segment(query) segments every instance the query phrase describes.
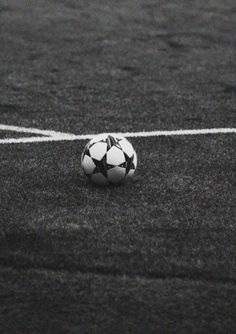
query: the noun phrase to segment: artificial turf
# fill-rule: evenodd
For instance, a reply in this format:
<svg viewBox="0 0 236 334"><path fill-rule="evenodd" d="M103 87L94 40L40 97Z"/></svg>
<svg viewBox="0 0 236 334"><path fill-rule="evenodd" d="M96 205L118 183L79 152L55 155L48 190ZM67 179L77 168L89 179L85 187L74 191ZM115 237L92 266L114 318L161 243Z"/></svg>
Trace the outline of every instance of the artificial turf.
<svg viewBox="0 0 236 334"><path fill-rule="evenodd" d="M141 138L133 138L132 142L138 154L138 168L134 181L117 187L99 188L88 183L80 170L80 157L85 141L0 145L1 158L0 169L0 334L135 333L236 333L236 249L235 134L212 135ZM36 2L9 0L0 5L1 44L0 61L0 123L81 134L109 131L140 131L219 127L235 127L235 60L236 55L234 27L236 7L233 1L123 1L42 1ZM0 138L22 136L2 131Z"/></svg>
<svg viewBox="0 0 236 334"><path fill-rule="evenodd" d="M155 328L166 333L179 329L181 333L222 332L224 328L235 329L236 269L234 260L236 255L236 234L234 221L235 207L234 179L235 175L235 137L214 135L196 137L140 139L133 140L140 162L135 180L131 184L108 188L98 188L88 184L80 170L79 161L84 142L64 143L47 143L7 146L1 148L2 159L1 168L2 182L0 263L3 275L1 284L4 300L2 317L6 309L7 321L1 323L13 332L19 326L18 333L26 331L39 333L43 331L63 333L63 328L69 332L96 333L125 331L133 333L155 332ZM16 324L10 322L8 312L16 314ZM143 312L144 320L139 318ZM70 327L70 318L74 319ZM59 303L64 300L65 306Z"/></svg>
<svg viewBox="0 0 236 334"><path fill-rule="evenodd" d="M2 333L56 333L60 334L69 333L141 333L233 333L235 329L235 284L217 284L209 282L174 279L149 279L141 277L131 277L124 275L117 277L110 275L99 275L87 273L31 269L26 271L9 269L1 269L0 284L5 286L0 296L2 301L0 307L1 313L4 317L0 326Z"/></svg>
<svg viewBox="0 0 236 334"><path fill-rule="evenodd" d="M229 127L235 125L235 96L236 92L235 77L235 1L184 1L180 4L178 0L168 2L159 0L155 2L140 0L117 1L100 0L95 2L68 0L46 0L33 3L26 0L9 0L0 6L1 41L0 66L1 121L10 124L66 131L79 134L115 131L132 131L187 128Z"/></svg>

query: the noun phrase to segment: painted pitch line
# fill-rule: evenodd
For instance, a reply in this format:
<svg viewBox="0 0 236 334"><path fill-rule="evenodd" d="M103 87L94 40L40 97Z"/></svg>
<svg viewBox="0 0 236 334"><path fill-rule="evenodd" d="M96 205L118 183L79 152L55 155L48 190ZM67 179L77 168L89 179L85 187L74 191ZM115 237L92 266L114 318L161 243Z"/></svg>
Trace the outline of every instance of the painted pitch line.
<svg viewBox="0 0 236 334"><path fill-rule="evenodd" d="M0 124L0 130L5 131L11 131L15 132L24 133L34 134L46 136L55 137L68 137L66 136L72 137L73 135L74 134L65 133L49 130L42 130L34 128L30 128L15 126Z"/></svg>
<svg viewBox="0 0 236 334"><path fill-rule="evenodd" d="M78 140L83 138L80 138L78 139L78 136L73 135L69 136L57 136L59 135L51 137L50 136L34 137L30 137L14 138L10 138L0 139L0 144L19 144L34 143L45 142L64 141L69 141ZM88 139L92 138L90 137L86 138Z"/></svg>
<svg viewBox="0 0 236 334"><path fill-rule="evenodd" d="M126 137L148 137L171 136L176 136L197 135L220 134L236 134L236 128L214 128L210 129L201 129L183 130L161 131L140 132L136 132L130 133L131 132L123 133L109 133L115 135L120 135ZM98 135L99 134L79 135L73 135L56 132L56 134L47 137L43 137L11 138L0 139L0 144L11 144L30 143L42 142L65 141L88 140ZM54 131L50 131L38 130L41 131L49 133L55 133Z"/></svg>
<svg viewBox="0 0 236 334"><path fill-rule="evenodd" d="M180 129L180 130L160 131L141 132L127 133L123 133L119 134L125 137L143 137L162 136L175 136L194 135L199 135L204 134L202 135L209 134L223 134L236 133L236 128L212 128L210 129L192 129L186 130Z"/></svg>

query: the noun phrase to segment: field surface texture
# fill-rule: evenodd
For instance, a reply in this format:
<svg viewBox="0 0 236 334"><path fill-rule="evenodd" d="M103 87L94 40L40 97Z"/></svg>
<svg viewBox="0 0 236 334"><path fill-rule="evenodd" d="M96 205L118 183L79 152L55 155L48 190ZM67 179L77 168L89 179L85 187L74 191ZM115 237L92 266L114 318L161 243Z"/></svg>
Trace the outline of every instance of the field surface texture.
<svg viewBox="0 0 236 334"><path fill-rule="evenodd" d="M125 185L101 188L89 184L80 169L80 157L86 141L71 137L106 132L127 133L221 128L236 129L236 0L182 1L120 0L56 0L29 1L25 0L1 0L0 5L0 257L0 334L173 334L236 333L236 132L169 136L134 137L130 139L138 154L138 168L134 180ZM27 141L36 136L33 142Z"/></svg>

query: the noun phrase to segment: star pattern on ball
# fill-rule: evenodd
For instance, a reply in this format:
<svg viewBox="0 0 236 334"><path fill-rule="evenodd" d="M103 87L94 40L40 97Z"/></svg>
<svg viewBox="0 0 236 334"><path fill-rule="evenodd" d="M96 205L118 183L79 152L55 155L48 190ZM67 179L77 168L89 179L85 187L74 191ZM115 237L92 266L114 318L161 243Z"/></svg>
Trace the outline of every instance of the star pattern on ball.
<svg viewBox="0 0 236 334"><path fill-rule="evenodd" d="M100 136L91 140L86 146L82 155L82 159L81 160L83 169L85 173L90 179L96 183L106 184L107 183L118 183L127 177L128 178L132 176L136 168L137 162L136 164L137 159L136 154L132 146L125 138L111 135L100 135Z"/></svg>
<svg viewBox="0 0 236 334"><path fill-rule="evenodd" d="M107 171L108 167L106 163L106 153L101 160L97 160L93 158L92 159L96 167L95 168L93 173L95 174L96 173L102 173L106 178L107 176Z"/></svg>

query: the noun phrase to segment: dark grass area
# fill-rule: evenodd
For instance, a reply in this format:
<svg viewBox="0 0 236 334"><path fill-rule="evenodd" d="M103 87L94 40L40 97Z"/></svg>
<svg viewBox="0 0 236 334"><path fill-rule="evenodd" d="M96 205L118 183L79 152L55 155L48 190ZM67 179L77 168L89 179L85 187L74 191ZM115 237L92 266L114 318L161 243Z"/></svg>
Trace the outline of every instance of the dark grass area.
<svg viewBox="0 0 236 334"><path fill-rule="evenodd" d="M236 268L234 259L236 255L235 206L235 136L219 135L175 138L136 139L132 141L137 150L140 161L136 178L133 183L124 186L109 188L97 188L87 184L79 169L79 158L84 142L19 145L1 147L2 160L1 169L2 181L0 263L3 275L1 284L4 303L2 307L3 327L6 332L13 332L17 326L19 333L31 332L68 333L111 333L121 332L140 333L154 333L157 328L164 333L182 332L207 333L212 330L217 333L232 332L236 329L235 314L236 310L235 299ZM12 315L17 323L9 321Z"/></svg>
<svg viewBox="0 0 236 334"><path fill-rule="evenodd" d="M177 137L143 138L131 139L138 154L138 168L134 182L118 187L98 188L88 184L80 171L80 157L85 141L7 145L0 145L0 334L70 333L236 333L236 231L235 186L236 138L234 134ZM236 6L234 0L190 1L80 1L45 1L8 0L0 3L0 123L56 130L78 134L112 131L143 131L236 126L235 31ZM26 136L31 135L0 132L0 138Z"/></svg>
<svg viewBox="0 0 236 334"><path fill-rule="evenodd" d="M119 274L141 275L201 277L213 279L235 279L235 266L232 262L236 251L235 245L236 239L234 219L235 211L235 153L235 138L231 136L202 136L181 138L137 139L133 141L136 147L140 161L136 179L132 183L118 187L98 188L88 184L80 171L79 161L83 143L43 143L20 146L8 146L1 149L2 156L1 173L2 177L1 224L2 239L0 244L2 264L23 267L37 266L58 269L105 272Z"/></svg>
<svg viewBox="0 0 236 334"><path fill-rule="evenodd" d="M107 131L132 131L165 129L231 126L235 119L235 106L236 94L235 73L236 69L235 60L235 20L236 6L234 0L194 1L153 1L112 1L102 0L96 2L78 1L39 1L34 3L24 0L9 0L0 11L1 36L0 73L1 81L0 90L1 98L0 109L2 122L62 130L77 133Z"/></svg>
<svg viewBox="0 0 236 334"><path fill-rule="evenodd" d="M1 333L56 333L60 334L69 333L141 333L231 333L235 332L235 285L176 279L157 279L153 280L140 277L131 278L124 275L120 277L75 273L47 271L40 270L17 271L10 269L0 269L0 283L4 288L1 294L1 301L0 310L4 317L4 321L0 323Z"/></svg>

